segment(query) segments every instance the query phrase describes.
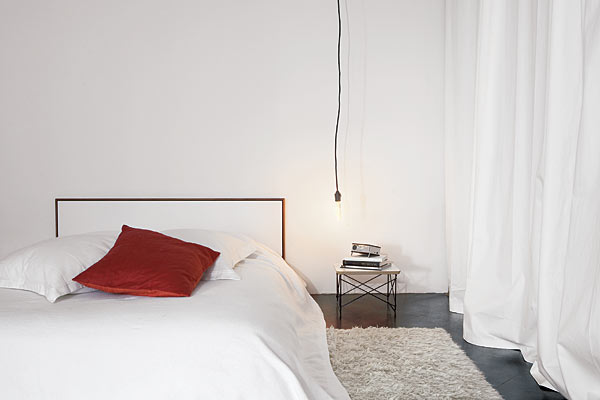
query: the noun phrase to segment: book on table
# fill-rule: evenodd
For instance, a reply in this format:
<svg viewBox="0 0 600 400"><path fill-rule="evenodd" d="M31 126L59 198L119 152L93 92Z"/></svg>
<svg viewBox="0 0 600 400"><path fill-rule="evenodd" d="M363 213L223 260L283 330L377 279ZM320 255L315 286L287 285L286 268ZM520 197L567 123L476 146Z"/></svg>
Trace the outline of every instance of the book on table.
<svg viewBox="0 0 600 400"><path fill-rule="evenodd" d="M384 268L389 265L387 255L383 255L379 256L355 256L345 257L342 261L342 267L350 268L354 267L358 267L380 269Z"/></svg>
<svg viewBox="0 0 600 400"><path fill-rule="evenodd" d="M348 269L363 270L367 270L380 271L388 267L392 264L388 262L384 264L379 266L372 266L352 265L342 265L341 268Z"/></svg>

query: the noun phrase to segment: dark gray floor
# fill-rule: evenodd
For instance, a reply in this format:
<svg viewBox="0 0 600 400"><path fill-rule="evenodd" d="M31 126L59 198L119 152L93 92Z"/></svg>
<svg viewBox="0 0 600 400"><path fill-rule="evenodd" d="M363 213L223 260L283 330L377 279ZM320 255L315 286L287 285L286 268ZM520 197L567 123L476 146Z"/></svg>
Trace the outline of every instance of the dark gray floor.
<svg viewBox="0 0 600 400"><path fill-rule="evenodd" d="M443 294L398 294L398 307L396 319L391 310L387 310L385 304L375 299L365 297L343 308L343 317L340 322L337 316L335 295L317 295L313 296L323 311L328 326L343 328L375 326L400 327L441 327L448 331L454 340L474 362L484 374L489 383L506 399L525 399L529 400L546 399L565 399L558 393L540 388L528 372L532 365L524 361L519 351L494 349L471 345L462 339L462 315L448 312L448 297ZM347 295L348 300L355 295Z"/></svg>

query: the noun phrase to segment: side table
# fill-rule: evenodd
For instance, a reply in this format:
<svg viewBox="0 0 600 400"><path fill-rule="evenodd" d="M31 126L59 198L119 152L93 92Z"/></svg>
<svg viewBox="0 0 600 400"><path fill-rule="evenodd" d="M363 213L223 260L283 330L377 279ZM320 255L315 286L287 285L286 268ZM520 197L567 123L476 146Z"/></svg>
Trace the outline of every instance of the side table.
<svg viewBox="0 0 600 400"><path fill-rule="evenodd" d="M393 265L381 270L373 270L344 268L336 264L335 268L336 276L336 294L337 306L340 320L342 316L342 308L366 296L371 296L383 302L394 311L394 318L396 315L396 298L397 276L401 272L398 266ZM345 303L343 301L343 296L356 289L363 292L361 295ZM386 281L374 287L370 285L373 280L382 275L386 275ZM361 276L364 275L374 275L364 282L356 279L352 276ZM344 291L343 284L351 285L350 289ZM385 292L379 290L385 286Z"/></svg>

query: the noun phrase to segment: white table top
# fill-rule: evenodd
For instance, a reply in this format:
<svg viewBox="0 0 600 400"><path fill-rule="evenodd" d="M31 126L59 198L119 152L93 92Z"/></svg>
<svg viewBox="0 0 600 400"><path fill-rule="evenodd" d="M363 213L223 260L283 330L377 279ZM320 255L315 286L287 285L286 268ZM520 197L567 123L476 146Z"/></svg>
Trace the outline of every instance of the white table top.
<svg viewBox="0 0 600 400"><path fill-rule="evenodd" d="M393 264L385 269L379 270L358 269L350 268L344 268L339 264L335 264L336 274L347 275L368 275L391 274L399 274L401 271L399 267Z"/></svg>

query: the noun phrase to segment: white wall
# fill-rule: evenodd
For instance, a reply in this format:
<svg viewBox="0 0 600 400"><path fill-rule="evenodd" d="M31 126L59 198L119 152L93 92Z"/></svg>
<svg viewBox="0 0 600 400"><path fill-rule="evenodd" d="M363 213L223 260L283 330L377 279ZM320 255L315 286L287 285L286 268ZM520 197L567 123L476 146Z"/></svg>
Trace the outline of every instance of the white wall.
<svg viewBox="0 0 600 400"><path fill-rule="evenodd" d="M352 240L380 242L392 257L404 266L408 291L447 291L443 244L443 1L348 0L351 33L349 120L343 112L341 136L341 189L343 196L343 221L336 222L333 203L333 131L336 107L336 6L334 0L178 1L120 0L85 2L78 0L1 0L0 11L0 257L20 247L53 236L53 198L61 196L285 196L288 202L288 261L310 282L310 291L334 292L333 263L346 253Z"/></svg>

